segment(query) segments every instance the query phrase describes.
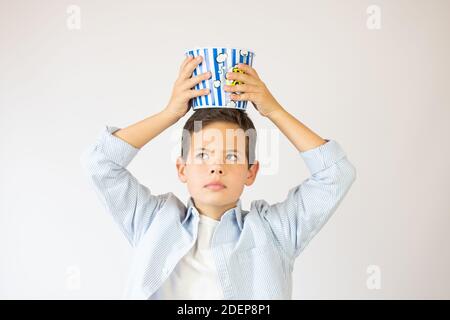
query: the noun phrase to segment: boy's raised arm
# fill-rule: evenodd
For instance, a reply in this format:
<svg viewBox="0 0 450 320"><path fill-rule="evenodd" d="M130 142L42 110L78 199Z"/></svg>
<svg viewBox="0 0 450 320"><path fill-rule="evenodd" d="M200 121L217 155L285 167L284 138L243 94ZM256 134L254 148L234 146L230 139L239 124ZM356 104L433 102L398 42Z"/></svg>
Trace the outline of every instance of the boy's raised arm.
<svg viewBox="0 0 450 320"><path fill-rule="evenodd" d="M173 87L172 95L168 104L161 112L154 115L132 125L124 129L117 131L114 135L118 137L137 148L141 148L151 140L167 128L175 123L187 113L189 109L189 100L195 97L209 94L209 89L196 90L192 88L198 83L211 77L211 73L207 72L194 77L191 76L197 65L203 60L200 55L197 59L190 57L185 58L180 68L178 76Z"/></svg>
<svg viewBox="0 0 450 320"><path fill-rule="evenodd" d="M120 129L116 127L107 126L101 134L94 144L84 151L81 157L81 163L97 195L105 209L113 218L131 245L136 246L141 238L152 222L155 215L163 206L171 194L153 195L147 187L141 184L126 168L139 151L136 147L113 135Z"/></svg>
<svg viewBox="0 0 450 320"><path fill-rule="evenodd" d="M242 93L230 95L233 100L250 100L261 115L270 119L293 144L297 149L304 160L311 174L310 178L288 191L287 197L284 201L270 205L263 200L255 202L258 210L270 224L279 241L283 243L293 258L297 257L300 253L335 211L349 189L356 177L356 171L354 167L348 160L344 151L336 141L323 139L303 124L283 108L272 95L255 70L246 64L239 64L239 68L246 73L229 73L226 78L243 82L243 84L225 88L225 91L240 92Z"/></svg>
<svg viewBox="0 0 450 320"><path fill-rule="evenodd" d="M333 140L324 140L318 136L285 110L281 109L271 113L268 117L286 136L296 147L312 175L300 184L289 190L287 197L284 201L270 205L267 209L265 217L276 229L283 231L280 237L286 241L286 246L290 248L293 257L297 257L310 241L320 230L334 213L353 183L356 177L356 171L354 167L348 160L345 153L339 144Z"/></svg>
<svg viewBox="0 0 450 320"><path fill-rule="evenodd" d="M121 129L113 133L113 135L121 139L136 148L140 149L150 141L161 133L169 127L178 121L178 118L165 109L164 110L143 120L129 126L123 129Z"/></svg>
<svg viewBox="0 0 450 320"><path fill-rule="evenodd" d="M175 83L172 96L167 106L160 112L123 129L107 126L95 143L82 153L81 162L98 196L107 210L118 224L132 246L136 246L139 241L152 222L155 215L165 204L171 193L153 195L147 187L141 184L126 168L142 147L185 115L189 109L189 100L193 97L208 93L203 90L190 90L197 83L207 78L205 74L192 78L188 77L200 61L186 58L181 67L179 76Z"/></svg>

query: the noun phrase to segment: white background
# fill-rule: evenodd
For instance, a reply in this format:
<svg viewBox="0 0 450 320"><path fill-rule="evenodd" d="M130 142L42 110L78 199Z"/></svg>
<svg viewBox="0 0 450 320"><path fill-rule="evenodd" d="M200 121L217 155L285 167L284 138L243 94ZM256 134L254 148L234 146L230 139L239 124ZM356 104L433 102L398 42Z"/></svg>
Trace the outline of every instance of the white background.
<svg viewBox="0 0 450 320"><path fill-rule="evenodd" d="M163 1L0 1L0 8L0 298L77 299L120 298L127 274L131 252L127 242L101 205L83 172L79 160L82 151L93 143L105 125L124 127L161 110L167 103L186 47L221 45L249 48L256 52L254 66L277 100L290 112L324 138L338 140L357 170L357 179L336 213L296 261L293 299L382 299L450 298L450 235L449 166L450 160L450 95L449 85L450 63L450 1L311 1ZM179 182L171 155L177 143L175 134L190 114L145 146L128 169L156 194L172 191L186 202L188 195L185 185ZM283 200L288 190L308 177L308 171L296 149L281 134L280 144L270 157L280 160L276 174L259 175L254 185L243 192L242 199L245 210L254 198L271 202ZM77 5L81 10L81 30L67 28L67 7ZM369 29L367 8L375 3L381 11L381 29ZM260 116L250 104L248 112L259 130L272 130L276 126ZM379 266L381 288L372 290L367 286L370 265Z"/></svg>

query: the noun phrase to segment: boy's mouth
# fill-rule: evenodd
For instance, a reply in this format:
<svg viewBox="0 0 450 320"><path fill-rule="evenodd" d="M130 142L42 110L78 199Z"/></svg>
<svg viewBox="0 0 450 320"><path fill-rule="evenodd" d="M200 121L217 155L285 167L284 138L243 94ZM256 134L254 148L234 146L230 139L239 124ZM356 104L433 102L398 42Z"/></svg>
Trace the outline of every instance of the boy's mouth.
<svg viewBox="0 0 450 320"><path fill-rule="evenodd" d="M225 185L220 182L212 182L205 185L205 188L207 188L211 190L221 190L225 188L226 188Z"/></svg>

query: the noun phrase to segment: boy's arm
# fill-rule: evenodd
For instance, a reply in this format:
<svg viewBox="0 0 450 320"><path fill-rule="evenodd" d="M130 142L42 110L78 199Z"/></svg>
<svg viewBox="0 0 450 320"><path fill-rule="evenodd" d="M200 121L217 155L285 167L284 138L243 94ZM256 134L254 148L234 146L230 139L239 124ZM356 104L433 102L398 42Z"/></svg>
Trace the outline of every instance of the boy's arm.
<svg viewBox="0 0 450 320"><path fill-rule="evenodd" d="M119 130L112 134L117 137L138 149L140 149L150 141L169 127L178 121L179 118L175 116L169 112L166 109L145 119L127 127Z"/></svg>
<svg viewBox="0 0 450 320"><path fill-rule="evenodd" d="M280 130L291 142L295 146L299 152L306 152L306 151L320 146L327 142L319 136L298 120L292 115L280 106L276 109L267 115L267 118L271 120Z"/></svg>
<svg viewBox="0 0 450 320"><path fill-rule="evenodd" d="M193 97L208 94L203 90L190 90L195 84L207 78L204 74L191 78L192 73L199 61L186 58L181 66L179 76L174 85L172 96L166 108L160 112L126 128L122 129L107 126L95 143L82 154L81 162L98 195L106 209L113 217L127 238L131 245L135 246L153 221L155 215L162 207L172 194L152 195L149 189L140 183L126 168L131 161L143 146L185 115L189 109L189 100Z"/></svg>
<svg viewBox="0 0 450 320"><path fill-rule="evenodd" d="M140 150L135 146L142 146L153 138L174 122L167 113L161 112L125 129L107 126L95 143L82 154L81 161L87 175L92 184L97 195L108 212L113 218L132 246L136 246L141 238L152 222L156 213L162 208L171 194L167 193L159 195L153 195L147 187L141 184L126 168Z"/></svg>
<svg viewBox="0 0 450 320"><path fill-rule="evenodd" d="M265 217L276 230L282 230L282 238L286 240L293 256L297 257L310 241L334 213L356 178L356 171L354 167L348 160L345 153L339 144L333 140L323 140L284 109L280 109L271 113L268 117L296 147L312 175L299 185L291 189L284 201L270 205L267 210Z"/></svg>
<svg viewBox="0 0 450 320"><path fill-rule="evenodd" d="M308 243L327 221L334 212L356 178L356 171L354 167L348 160L343 150L336 141L324 140L290 114L279 104L259 77L258 73L250 66L243 64L237 66L246 73L230 73L226 75L228 79L236 80L245 83L231 87L226 85L225 91L236 92L242 92L238 95L234 94L230 95L233 100L250 100L260 114L271 120L280 130L295 146L304 160L312 176L289 191L287 197L284 201L271 205L263 201L256 202L257 209L270 224L274 233L293 257L297 257Z"/></svg>
<svg viewBox="0 0 450 320"><path fill-rule="evenodd" d="M201 63L203 57L199 56L195 60L191 55L182 62L177 79L173 87L172 95L168 104L163 111L156 114L134 124L124 129L121 129L113 134L136 148L141 148L160 133L175 123L189 111L189 102L192 98L209 94L209 89L196 90L190 89L197 84L211 77L211 73L207 72L192 78L192 74L197 65Z"/></svg>

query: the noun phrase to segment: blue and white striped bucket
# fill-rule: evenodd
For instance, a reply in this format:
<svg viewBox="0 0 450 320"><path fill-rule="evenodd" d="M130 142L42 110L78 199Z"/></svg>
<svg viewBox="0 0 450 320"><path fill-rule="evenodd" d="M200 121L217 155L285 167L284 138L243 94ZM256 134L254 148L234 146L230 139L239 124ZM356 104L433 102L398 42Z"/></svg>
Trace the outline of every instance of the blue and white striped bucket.
<svg viewBox="0 0 450 320"><path fill-rule="evenodd" d="M225 92L223 87L225 84L230 85L234 83L226 78L226 72L243 72L232 69L239 63L244 63L252 66L255 53L249 50L239 48L219 47L200 47L186 50L185 51L186 56L190 55L195 57L200 55L204 58L193 72L193 77L211 70L212 74L210 78L201 82L193 88L199 90L207 88L210 89L210 94L196 97L191 100L191 105L194 110L205 108L229 108L246 110L248 101L234 101L230 99L230 92Z"/></svg>

